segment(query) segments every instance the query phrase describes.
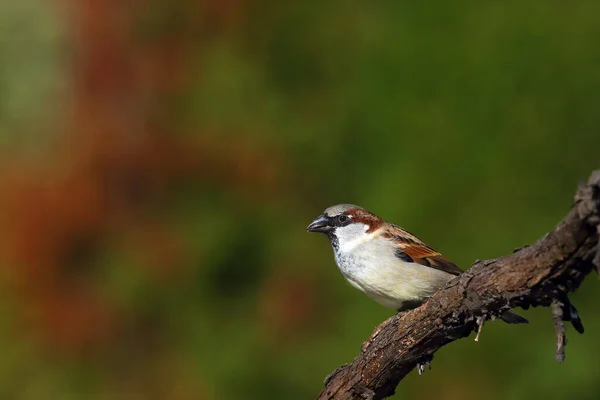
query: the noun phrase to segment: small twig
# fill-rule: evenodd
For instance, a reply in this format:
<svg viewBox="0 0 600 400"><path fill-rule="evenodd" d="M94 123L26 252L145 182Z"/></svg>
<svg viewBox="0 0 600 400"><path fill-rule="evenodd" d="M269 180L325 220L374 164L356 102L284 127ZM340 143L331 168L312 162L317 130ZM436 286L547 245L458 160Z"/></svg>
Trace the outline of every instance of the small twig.
<svg viewBox="0 0 600 400"><path fill-rule="evenodd" d="M478 318L477 316L477 321L478 327L476 336L474 340L478 343L479 339L483 326L485 322L486 318L485 316L479 316Z"/></svg>
<svg viewBox="0 0 600 400"><path fill-rule="evenodd" d="M566 339L565 328L563 321L563 316L564 312L563 307L564 305L558 299L554 299L551 304L552 316L553 321L556 333L556 345L555 360L558 362L563 362L565 359L565 348L567 341Z"/></svg>

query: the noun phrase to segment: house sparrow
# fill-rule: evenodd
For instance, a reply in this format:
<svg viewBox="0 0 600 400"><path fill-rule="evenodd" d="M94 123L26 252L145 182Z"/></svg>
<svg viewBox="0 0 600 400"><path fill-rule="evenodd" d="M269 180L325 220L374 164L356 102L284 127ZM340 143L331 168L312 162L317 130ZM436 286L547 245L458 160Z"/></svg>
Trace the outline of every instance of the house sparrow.
<svg viewBox="0 0 600 400"><path fill-rule="evenodd" d="M402 311L417 307L444 285L462 272L457 266L413 235L400 227L387 222L381 218L358 206L347 204L340 204L328 208L307 227L307 231L324 233L329 237L337 265L344 276L353 286L384 306ZM509 323L528 323L526 319L508 310L500 318Z"/></svg>

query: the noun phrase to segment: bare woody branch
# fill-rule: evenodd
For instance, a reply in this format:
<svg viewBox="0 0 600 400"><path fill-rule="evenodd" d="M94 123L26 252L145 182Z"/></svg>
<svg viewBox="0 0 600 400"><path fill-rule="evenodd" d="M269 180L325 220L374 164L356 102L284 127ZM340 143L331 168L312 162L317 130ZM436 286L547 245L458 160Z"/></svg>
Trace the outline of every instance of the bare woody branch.
<svg viewBox="0 0 600 400"><path fill-rule="evenodd" d="M496 259L475 262L470 269L452 281L419 308L393 316L378 326L370 338L364 344L361 353L349 364L339 368L328 377L318 399L381 399L393 394L398 383L413 369L426 363L439 348L455 340L468 336L479 329L485 320L492 318L511 308L537 306L552 307L550 315L554 321L557 337L556 360L563 361L566 342L563 321L570 320L570 312L575 309L568 301L566 293L576 290L587 274L594 270L600 271L600 170L594 172L587 183L580 186L575 197L575 203L566 217L550 232L533 245L525 247L509 255ZM573 319L573 323L577 330L582 332L581 320Z"/></svg>

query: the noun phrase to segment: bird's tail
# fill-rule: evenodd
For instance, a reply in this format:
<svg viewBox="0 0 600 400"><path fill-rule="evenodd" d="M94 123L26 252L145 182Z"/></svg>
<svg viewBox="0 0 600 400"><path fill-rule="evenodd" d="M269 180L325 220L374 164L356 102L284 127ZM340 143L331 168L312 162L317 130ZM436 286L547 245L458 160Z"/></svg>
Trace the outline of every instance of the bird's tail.
<svg viewBox="0 0 600 400"><path fill-rule="evenodd" d="M563 312L562 319L564 321L569 321L573 326L580 334L584 333L584 328L581 319L577 310L573 304L570 301L566 294L559 297L562 304L562 308ZM507 311L500 316L502 320L510 324L517 324L528 323L528 320L521 316L511 311Z"/></svg>
<svg viewBox="0 0 600 400"><path fill-rule="evenodd" d="M570 321L573 326L580 334L584 334L584 328L578 312L574 305L570 301L567 295L563 294L560 298L560 300L563 304L563 310L562 321Z"/></svg>
<svg viewBox="0 0 600 400"><path fill-rule="evenodd" d="M508 311L504 313L499 317L505 322L511 324L519 324L528 323L529 321L523 317L511 311Z"/></svg>

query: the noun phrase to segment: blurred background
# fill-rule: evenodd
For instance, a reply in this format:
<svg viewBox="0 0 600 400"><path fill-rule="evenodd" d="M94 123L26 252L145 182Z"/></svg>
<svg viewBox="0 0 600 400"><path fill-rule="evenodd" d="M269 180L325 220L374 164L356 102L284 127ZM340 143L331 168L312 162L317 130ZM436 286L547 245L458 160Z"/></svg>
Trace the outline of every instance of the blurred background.
<svg viewBox="0 0 600 400"><path fill-rule="evenodd" d="M354 358L376 325L393 314L349 286L338 272L327 238L304 231L309 222L328 206L342 202L356 203L410 230L465 269L475 260L501 256L546 234L568 211L578 183L599 167L600 111L600 2L533 1L420 3L374 1L294 2L227 0L185 1L22 0L0 4L0 398L20 400L55 399L311 399L319 393L325 375ZM471 337L442 348L424 377L412 374L399 385L395 398L482 399L597 399L600 395L600 327L598 281L592 275L572 298L583 317L586 333L579 337L570 326L566 363L554 363L554 333L548 308L526 311L529 326L486 325L479 344Z"/></svg>

